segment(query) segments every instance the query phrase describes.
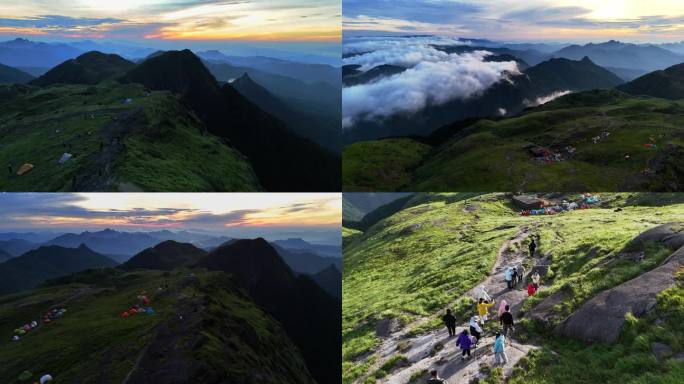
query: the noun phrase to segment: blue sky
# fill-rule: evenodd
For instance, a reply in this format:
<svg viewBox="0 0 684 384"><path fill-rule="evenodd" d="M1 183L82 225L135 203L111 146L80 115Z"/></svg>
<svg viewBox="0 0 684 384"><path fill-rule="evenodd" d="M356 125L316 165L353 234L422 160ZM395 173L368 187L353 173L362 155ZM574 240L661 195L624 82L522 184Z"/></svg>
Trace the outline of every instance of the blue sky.
<svg viewBox="0 0 684 384"><path fill-rule="evenodd" d="M345 36L401 34L433 34L512 41L545 41L576 42L599 41L613 39L642 42L664 42L684 40L684 1L678 0L529 0L525 1L511 0L343 0L343 27Z"/></svg>

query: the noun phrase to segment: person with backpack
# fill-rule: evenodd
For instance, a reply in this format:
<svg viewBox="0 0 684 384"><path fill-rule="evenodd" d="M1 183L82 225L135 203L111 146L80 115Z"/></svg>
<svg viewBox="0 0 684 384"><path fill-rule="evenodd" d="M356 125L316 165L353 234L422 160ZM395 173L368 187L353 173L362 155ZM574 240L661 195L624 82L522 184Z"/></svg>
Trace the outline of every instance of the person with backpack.
<svg viewBox="0 0 684 384"><path fill-rule="evenodd" d="M446 313L442 318L442 319L448 330L449 336L455 336L456 334L456 319L452 314L450 309L446 309Z"/></svg>
<svg viewBox="0 0 684 384"><path fill-rule="evenodd" d="M456 345L461 348L462 354L462 360L466 360L466 356L470 359L471 348L473 345L472 340L470 337L468 330L463 330L456 341Z"/></svg>
<svg viewBox="0 0 684 384"><path fill-rule="evenodd" d="M506 282L507 286L508 289L512 289L512 268L509 266L507 266L504 271L504 278Z"/></svg>
<svg viewBox="0 0 684 384"><path fill-rule="evenodd" d="M436 370L432 370L430 373L430 377L427 382L429 384L447 384L447 382L446 380L439 377L437 372Z"/></svg>
<svg viewBox="0 0 684 384"><path fill-rule="evenodd" d="M478 303L477 306L478 315L482 321L483 326L484 324L488 318L488 314L489 308L490 308L494 305L494 301L490 302L481 298Z"/></svg>
<svg viewBox="0 0 684 384"><path fill-rule="evenodd" d="M538 271L535 270L531 277L535 289L538 289L540 284L540 276L538 272Z"/></svg>
<svg viewBox="0 0 684 384"><path fill-rule="evenodd" d="M517 266L513 266L512 271L512 275L511 279L512 281L512 285L514 288L517 284L519 276Z"/></svg>
<svg viewBox="0 0 684 384"><path fill-rule="evenodd" d="M494 358L494 366L501 364L503 367L508 361L505 351L505 337L499 332L496 333L495 341L493 346Z"/></svg>
<svg viewBox="0 0 684 384"><path fill-rule="evenodd" d="M504 337L508 337L508 333L514 328L514 321L513 316L510 311L510 306L506 304L505 308L505 312L500 316L500 324L502 327Z"/></svg>
<svg viewBox="0 0 684 384"><path fill-rule="evenodd" d="M478 325L479 317L477 316L473 316L469 322L470 332L475 338L476 339L475 344L477 344L482 335L483 331L479 324Z"/></svg>
<svg viewBox="0 0 684 384"><path fill-rule="evenodd" d="M529 245L529 247L530 257L534 257L537 245L533 236L532 239Z"/></svg>

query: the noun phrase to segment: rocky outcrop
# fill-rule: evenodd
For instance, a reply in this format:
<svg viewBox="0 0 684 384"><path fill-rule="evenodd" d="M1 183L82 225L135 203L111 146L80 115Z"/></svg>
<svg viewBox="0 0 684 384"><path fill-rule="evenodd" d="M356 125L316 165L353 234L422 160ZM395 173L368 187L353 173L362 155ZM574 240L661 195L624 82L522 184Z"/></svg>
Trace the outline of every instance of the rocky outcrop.
<svg viewBox="0 0 684 384"><path fill-rule="evenodd" d="M645 316L657 303L656 297L661 292L676 285L675 276L676 272L684 267L684 225L678 224L666 224L646 231L635 238L629 246L635 246L649 242L658 242L666 245L671 249L677 249L658 267L635 278L608 290L603 291L585 303L554 330L560 335L588 342L593 342L597 341L611 343L615 342L619 336L622 326L625 321L625 314L630 312L637 317Z"/></svg>

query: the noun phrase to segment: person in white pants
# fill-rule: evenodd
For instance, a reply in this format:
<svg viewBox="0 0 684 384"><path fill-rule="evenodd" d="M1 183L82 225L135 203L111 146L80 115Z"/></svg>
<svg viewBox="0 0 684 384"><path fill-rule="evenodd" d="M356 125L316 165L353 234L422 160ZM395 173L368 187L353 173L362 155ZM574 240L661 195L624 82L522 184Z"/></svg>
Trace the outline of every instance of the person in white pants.
<svg viewBox="0 0 684 384"><path fill-rule="evenodd" d="M497 332L493 348L494 356L494 365L503 365L507 364L508 360L505 351L505 337L499 332Z"/></svg>

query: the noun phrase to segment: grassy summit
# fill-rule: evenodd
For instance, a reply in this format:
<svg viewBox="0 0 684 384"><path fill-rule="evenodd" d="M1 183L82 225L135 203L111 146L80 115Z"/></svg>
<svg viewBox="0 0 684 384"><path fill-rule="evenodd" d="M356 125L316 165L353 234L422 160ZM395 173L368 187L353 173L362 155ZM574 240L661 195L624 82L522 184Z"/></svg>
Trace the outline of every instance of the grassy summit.
<svg viewBox="0 0 684 384"><path fill-rule="evenodd" d="M113 82L106 82L95 86L77 85L62 85L43 88L16 85L0 87L0 165L0 189L11 191L72 191L76 190L147 191L175 191L258 190L260 187L251 167L244 157L215 136L207 134L205 127L189 109L175 95L164 91L148 93L143 86L136 84L121 85ZM16 171L24 163L32 163L36 168L22 176L17 176ZM60 165L59 160L64 153L71 153L74 157ZM11 163L13 172L7 169Z"/></svg>
<svg viewBox="0 0 684 384"><path fill-rule="evenodd" d="M539 237L539 253L550 268L543 279L544 289L536 296L523 302L523 313L533 313L536 307L558 292L563 292L562 298L551 310L551 323L546 325L525 319L515 338L541 347L521 361L523 370L514 370L511 380L516 383L550 383L565 382L573 376L580 383L600 382L667 383L683 375L682 360L668 359L683 350L680 341L684 330L681 325L684 315L681 311L682 288L674 287L660 294L656 309L643 318L629 317L616 344L595 343L589 350L583 343L553 333L552 329L595 295L649 271L662 263L673 251L660 243L647 243L634 247L631 241L638 235L661 224L681 221L684 211L684 202L678 195L624 194L603 194L601 204L593 208L548 216L521 216L505 194L489 194L465 200L468 195L450 194L423 194L415 197L400 211L379 222L363 233L350 230L344 231L343 320L343 382L375 382L372 369L389 370L405 368L383 366L401 353L401 348L410 348L413 339L442 326L438 316L448 306L465 319L475 313L471 299L460 297L488 276L502 245L522 232ZM388 337L382 331L384 323L407 335L394 351L380 353L378 349ZM657 358L651 348L655 343L666 344L668 356ZM556 194L553 198L578 199L578 194ZM504 251L528 252L524 241L518 248ZM527 271L539 260L526 258ZM407 324L420 324L411 330Z"/></svg>

